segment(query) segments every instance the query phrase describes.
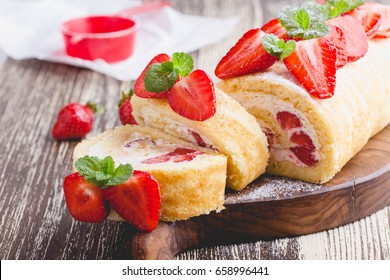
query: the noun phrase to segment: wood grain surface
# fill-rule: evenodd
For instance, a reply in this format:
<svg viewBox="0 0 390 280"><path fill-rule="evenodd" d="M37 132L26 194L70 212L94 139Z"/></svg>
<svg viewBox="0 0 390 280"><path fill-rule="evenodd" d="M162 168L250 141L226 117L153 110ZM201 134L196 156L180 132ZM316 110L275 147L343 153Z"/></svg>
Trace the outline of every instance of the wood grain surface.
<svg viewBox="0 0 390 280"><path fill-rule="evenodd" d="M95 134L119 124L116 107L119 97L120 83L112 78L84 69L34 60L15 61L8 58L0 73L0 259L131 259L131 249L130 239L136 233L129 224L109 221L98 225L82 223L73 220L66 209L62 189L63 178L71 171L71 155L76 142L67 142L57 143L51 137L50 132L56 114L63 105L72 101L85 101L93 99L102 103L109 110L97 118L91 134ZM177 256L178 259L390 259L390 207L386 207L371 216L335 229L298 237L226 246L216 246L189 251ZM198 67L212 73L217 62L247 29L260 25L277 14L278 9L288 3L296 3L301 1L178 0L173 2L175 8L186 13L221 17L240 16L240 22L229 37L215 44L206 47L194 53ZM390 0L380 2L390 4Z"/></svg>

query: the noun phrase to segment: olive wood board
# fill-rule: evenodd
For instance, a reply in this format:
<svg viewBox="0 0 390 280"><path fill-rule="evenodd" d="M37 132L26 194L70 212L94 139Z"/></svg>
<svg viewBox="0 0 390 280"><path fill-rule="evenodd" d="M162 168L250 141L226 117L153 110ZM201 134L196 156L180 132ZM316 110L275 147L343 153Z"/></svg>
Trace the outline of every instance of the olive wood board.
<svg viewBox="0 0 390 280"><path fill-rule="evenodd" d="M175 255L192 248L249 242L259 240L267 240L313 233L337 227L360 219L372 214L390 204L390 125L374 136L356 156L352 158L332 180L322 185L309 183L276 176L264 175L253 182L246 188L240 192L228 191L225 196L225 209L218 213L213 212L208 215L198 216L185 221L179 221L171 223L160 222L156 229L150 233L137 233L131 238L133 259L172 259Z"/></svg>

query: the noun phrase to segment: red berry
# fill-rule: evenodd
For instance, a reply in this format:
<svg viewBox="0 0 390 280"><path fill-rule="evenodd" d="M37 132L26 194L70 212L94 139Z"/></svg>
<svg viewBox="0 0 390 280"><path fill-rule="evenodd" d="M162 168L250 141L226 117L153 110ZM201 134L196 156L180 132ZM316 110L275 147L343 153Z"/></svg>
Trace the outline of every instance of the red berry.
<svg viewBox="0 0 390 280"><path fill-rule="evenodd" d="M345 54L347 57L348 62L352 62L362 57L367 53L368 49L368 39L365 31L361 24L354 18L349 15L345 15L326 21L331 26L339 27L342 31L345 39L344 39L346 44L345 49Z"/></svg>
<svg viewBox="0 0 390 280"><path fill-rule="evenodd" d="M371 3L376 12L377 12L381 13L383 21L381 23L377 32L376 33L374 38L389 38L390 36L390 7L381 4L375 3Z"/></svg>
<svg viewBox="0 0 390 280"><path fill-rule="evenodd" d="M127 94L126 95L123 91L122 94L122 98L118 105L119 107L119 116L120 120L123 125L130 124L138 124L132 114L133 111L131 103L131 98L134 93L134 91L132 90Z"/></svg>
<svg viewBox="0 0 390 280"><path fill-rule="evenodd" d="M299 82L308 92L308 93L314 97L322 99L329 98L334 95L334 92L336 80L336 53L335 48L330 45L325 39L317 38L318 39L303 40L296 43L296 50L286 58L283 60L286 66Z"/></svg>
<svg viewBox="0 0 390 280"><path fill-rule="evenodd" d="M291 147L290 149L301 162L310 167L313 166L318 163L318 159L316 159L315 154L315 150L313 149L302 146L294 146L296 147Z"/></svg>
<svg viewBox="0 0 390 280"><path fill-rule="evenodd" d="M127 181L116 186L109 187L105 192L105 194L110 203L111 207L124 219L139 229L145 231L151 231L156 228L159 219L160 207L160 189L157 181L148 173L140 171L134 171L133 176L128 179Z"/></svg>
<svg viewBox="0 0 390 280"><path fill-rule="evenodd" d="M215 75L221 79L224 79L253 73L265 70L274 64L279 59L271 55L262 47L262 37L266 34L258 28L256 29L252 29L245 33L221 60L218 64L215 70Z"/></svg>
<svg viewBox="0 0 390 280"><path fill-rule="evenodd" d="M166 98L168 93L167 91L165 92L158 93L152 92L147 91L145 87L144 82L145 76L149 66L155 63L160 63L168 61L172 60L171 59L171 57L166 54L159 54L152 59L140 75L135 82L134 87L134 91L137 96L143 98Z"/></svg>
<svg viewBox="0 0 390 280"><path fill-rule="evenodd" d="M376 4L372 3L365 3L348 13L353 17L356 18L363 27L365 31L368 38L371 38L375 36L381 25L384 19L381 12L380 11L376 11Z"/></svg>
<svg viewBox="0 0 390 280"><path fill-rule="evenodd" d="M276 118L280 126L283 130L288 130L294 128L302 127L301 121L300 120L296 115L291 113L287 111L282 111L277 113Z"/></svg>
<svg viewBox="0 0 390 280"><path fill-rule="evenodd" d="M52 130L52 136L57 140L61 140L80 139L84 137L92 130L94 118L94 112L88 105L84 105L77 103L70 103L61 109Z"/></svg>
<svg viewBox="0 0 390 280"><path fill-rule="evenodd" d="M315 148L314 144L309 135L302 131L296 131L298 132L294 132L290 137L290 141L296 145L294 146L299 146L314 150Z"/></svg>
<svg viewBox="0 0 390 280"><path fill-rule="evenodd" d="M330 26L331 31L330 34L325 37L324 37L330 45L334 47L336 52L336 69L340 69L341 68L346 64L347 64L349 58L346 54L346 39L343 31L341 28L334 26Z"/></svg>
<svg viewBox="0 0 390 280"><path fill-rule="evenodd" d="M104 221L107 217L109 213L109 209L107 201L105 200L104 193L103 189L92 184L88 182L77 172L65 177L64 184L64 191L66 203L69 211L72 216L77 220L84 222L96 223L100 223Z"/></svg>
<svg viewBox="0 0 390 280"><path fill-rule="evenodd" d="M203 154L203 152L191 149L185 148L177 148L172 152L171 152L153 158L147 159L141 162L141 163L146 164L151 164L162 163L170 161L176 163L187 161L191 161L193 159L197 156Z"/></svg>
<svg viewBox="0 0 390 280"><path fill-rule="evenodd" d="M206 120L214 115L216 111L216 100L213 82L203 70L194 70L191 74L177 82L170 90L168 96L168 101L171 108L178 114L191 120L202 121Z"/></svg>
<svg viewBox="0 0 390 280"><path fill-rule="evenodd" d="M277 18L276 18L269 21L261 27L261 30L266 33L269 34L273 34L280 38L285 40L288 39L287 31L281 24Z"/></svg>

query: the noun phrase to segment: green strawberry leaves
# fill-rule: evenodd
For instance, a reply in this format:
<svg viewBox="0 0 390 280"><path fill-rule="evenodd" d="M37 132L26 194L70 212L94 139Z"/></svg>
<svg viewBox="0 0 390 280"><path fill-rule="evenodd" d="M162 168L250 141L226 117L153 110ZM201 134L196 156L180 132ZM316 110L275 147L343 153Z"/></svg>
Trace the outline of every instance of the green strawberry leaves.
<svg viewBox="0 0 390 280"><path fill-rule="evenodd" d="M124 182L132 176L133 170L132 166L129 164L120 164L116 169L113 158L110 156L105 157L104 159L100 159L94 156L85 156L80 158L75 162L75 166L77 170L86 180L92 184L103 188L107 188L111 186L117 185Z"/></svg>
<svg viewBox="0 0 390 280"><path fill-rule="evenodd" d="M172 61L168 61L161 63L155 63L150 66L147 71L144 79L145 89L150 92L160 93L168 90L175 84L179 77L179 75L184 78L191 72L194 67L193 58L189 55L182 52L175 52L172 57Z"/></svg>

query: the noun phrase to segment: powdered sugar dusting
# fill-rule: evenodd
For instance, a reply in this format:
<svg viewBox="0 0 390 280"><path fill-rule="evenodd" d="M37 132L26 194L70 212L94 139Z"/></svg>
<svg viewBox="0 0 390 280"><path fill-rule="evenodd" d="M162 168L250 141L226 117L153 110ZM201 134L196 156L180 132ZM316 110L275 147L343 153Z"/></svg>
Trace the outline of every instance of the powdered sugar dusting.
<svg viewBox="0 0 390 280"><path fill-rule="evenodd" d="M274 200L278 200L287 199L293 197L300 196L326 188L326 186L299 181L282 177L277 177L269 175L266 175L261 177L252 183L246 188L242 191L238 193L230 193L226 194L225 199L225 204L233 204L249 202L254 202Z"/></svg>

